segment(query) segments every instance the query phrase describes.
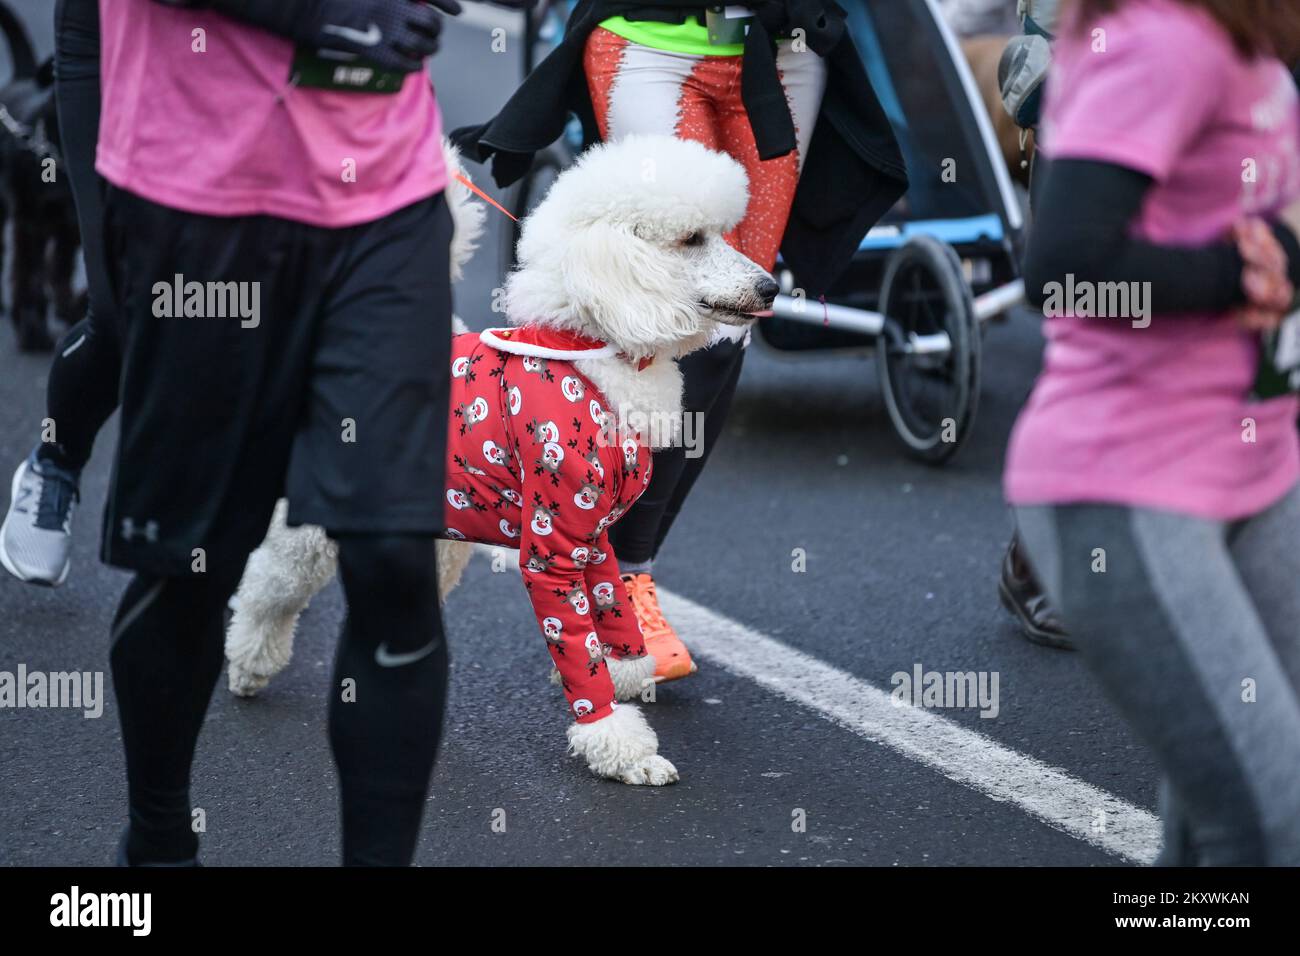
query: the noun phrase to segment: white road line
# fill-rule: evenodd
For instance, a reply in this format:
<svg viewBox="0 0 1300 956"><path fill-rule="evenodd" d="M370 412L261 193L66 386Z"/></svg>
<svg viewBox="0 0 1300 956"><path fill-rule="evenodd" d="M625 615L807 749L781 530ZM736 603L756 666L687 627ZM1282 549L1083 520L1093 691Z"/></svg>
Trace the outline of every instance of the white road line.
<svg viewBox="0 0 1300 956"><path fill-rule="evenodd" d="M697 603L660 587L656 591L667 616L681 632L689 634L691 651L738 676L747 678L785 699L815 711L828 720L925 766L998 802L1010 802L1054 828L1115 855L1146 865L1155 860L1163 842L1158 817L1042 761L1004 746L931 711L896 704L890 693L717 613ZM474 549L489 559L501 548L479 544ZM506 565L517 569L515 560Z"/></svg>
<svg viewBox="0 0 1300 956"><path fill-rule="evenodd" d="M692 653L750 680L869 740L886 746L996 801L1011 802L1052 827L1116 855L1142 864L1153 861L1162 843L1159 821L1154 815L1050 765L1006 747L933 712L896 704L889 693L662 588L657 592L666 615L681 633L689 634Z"/></svg>

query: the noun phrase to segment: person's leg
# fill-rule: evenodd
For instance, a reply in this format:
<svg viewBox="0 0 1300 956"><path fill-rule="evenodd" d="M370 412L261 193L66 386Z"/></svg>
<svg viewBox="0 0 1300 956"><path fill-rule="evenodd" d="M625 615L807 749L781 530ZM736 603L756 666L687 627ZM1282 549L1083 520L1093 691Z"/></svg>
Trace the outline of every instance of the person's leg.
<svg viewBox="0 0 1300 956"><path fill-rule="evenodd" d="M103 255L103 183L94 168L100 109L98 0L60 0L56 12L56 95L66 171L74 195L86 269L89 306L86 318L72 327L60 343L49 375L47 411L55 426L56 440L41 443L37 457L76 475L89 459L95 436L116 407L120 360L117 346L112 293Z"/></svg>
<svg viewBox="0 0 1300 956"><path fill-rule="evenodd" d="M750 180L750 203L742 220L728 238L733 246L770 272L775 265L798 183L800 172L818 115L826 80L825 62L810 51L795 52L791 44L782 42L778 47L777 65L795 126L797 147L794 153L766 160L760 160L747 112L741 97L741 63L718 62L707 76L716 113L720 147L745 168Z"/></svg>
<svg viewBox="0 0 1300 956"><path fill-rule="evenodd" d="M189 785L190 771L200 729L223 661L223 608L239 579L239 569L225 568L178 579L138 573L128 586L115 616L111 636L110 661L126 759L130 820L126 849L129 865L178 862L195 859L199 841L192 827Z"/></svg>
<svg viewBox="0 0 1300 956"><path fill-rule="evenodd" d="M682 466L657 520L651 559L657 556L685 501L720 439L742 370L745 351L743 344L737 341L723 340L706 349L695 352L679 361L685 381L683 406L686 414L698 414L702 427L699 432L699 443L687 456L685 448L672 450L682 452Z"/></svg>
<svg viewBox="0 0 1300 956"><path fill-rule="evenodd" d="M112 296L103 253L103 184L93 168L100 112L98 0L60 0L56 10L56 95L66 171L74 196L85 257L89 298L88 315L69 329L57 347L47 386L47 422L42 423L41 440L14 477L14 493L0 533L0 564L21 580L50 585L62 584L69 572L72 519L78 497L80 472L90 457L95 436L117 406L120 360Z"/></svg>
<svg viewBox="0 0 1300 956"><path fill-rule="evenodd" d="M1300 555L1300 486L1273 507L1234 530L1229 539L1229 545L1246 589L1251 593L1274 649L1296 695L1300 697Z"/></svg>
<svg viewBox="0 0 1300 956"><path fill-rule="evenodd" d="M717 441L743 362L743 348L739 342L725 340L677 360L683 376L682 403L684 422L683 444L654 451L650 483L631 509L609 529L609 537L623 574L651 574L653 561L685 498Z"/></svg>
<svg viewBox="0 0 1300 956"><path fill-rule="evenodd" d="M697 140L712 148L717 148L710 103L692 80L692 73L700 68L707 58L644 47L598 26L589 36L584 54L584 70L600 135L604 141L615 141L631 134L662 134Z"/></svg>
<svg viewBox="0 0 1300 956"><path fill-rule="evenodd" d="M329 709L329 735L340 778L343 821L343 861L345 865L409 866L417 843L421 817L438 746L444 713L449 660L438 600L435 538L425 535L344 535L339 536L339 564L348 610L337 653Z"/></svg>
<svg viewBox="0 0 1300 956"><path fill-rule="evenodd" d="M1056 601L1086 662L1121 712L1154 751L1168 779L1178 820L1171 821L1171 847L1161 862L1223 865L1300 863L1300 705L1227 543L1228 530L1221 524L1171 513L1103 506L1017 508L1017 521L1029 559L1052 600ZM1300 573L1294 562L1277 555L1291 579Z"/></svg>
<svg viewBox="0 0 1300 956"><path fill-rule="evenodd" d="M1014 528L1003 558L998 583L999 598L1004 607L1016 620L1022 634L1031 642L1062 650L1075 650L1058 613L1025 560L1017 529ZM1046 177L1048 161L1042 154L1035 154L1030 166L1029 181L1030 207L1034 206Z"/></svg>
<svg viewBox="0 0 1300 956"><path fill-rule="evenodd" d="M349 612L339 645L330 705L330 739L340 779L345 865L407 865L413 857L443 716L448 659L438 600L435 535L443 528L450 351L451 298L449 253L452 225L445 198L438 195L353 230L326 283L330 289L314 350L307 420L296 436L288 478L289 524L319 524L339 543L339 567Z"/></svg>

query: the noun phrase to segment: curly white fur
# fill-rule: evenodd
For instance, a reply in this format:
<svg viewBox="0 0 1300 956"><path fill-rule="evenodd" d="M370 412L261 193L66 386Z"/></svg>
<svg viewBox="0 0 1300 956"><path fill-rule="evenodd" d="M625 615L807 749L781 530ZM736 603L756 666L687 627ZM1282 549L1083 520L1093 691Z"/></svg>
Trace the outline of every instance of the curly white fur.
<svg viewBox="0 0 1300 956"><path fill-rule="evenodd" d="M337 569L337 545L317 526L288 527L286 523L287 500L278 501L266 538L248 559L226 638L229 690L240 697L254 697L289 663L297 620L312 598L331 581ZM439 539L436 554L439 600L444 603L448 594L458 584L474 551L471 543Z"/></svg>
<svg viewBox="0 0 1300 956"><path fill-rule="evenodd" d="M682 381L674 359L706 345L720 326L747 326L754 311L766 308L776 287L770 275L730 247L721 236L742 217L747 201L746 175L736 162L699 144L662 136L636 136L589 150L572 169L563 173L525 223L518 250L519 268L507 278L506 311L511 322L546 324L591 336L616 346L618 356L574 363L605 396L621 425L638 416L680 424ZM287 528L284 502L279 503L265 542L250 558L236 598L236 611L227 636L230 688L236 695L253 696L288 662L298 614L335 573L336 549L319 528ZM594 773L631 784L663 785L678 780L676 768L657 753L657 737L637 708L625 704L600 721L572 726L567 733L573 752L584 756ZM484 209L458 179L459 157L448 148L448 198L455 228L451 251L451 276L458 279L483 230ZM633 699L653 677L654 659L606 659L619 701ZM440 600L455 586L472 552L466 542L440 541L438 555ZM676 439L676 432L651 430L657 448Z"/></svg>
<svg viewBox="0 0 1300 956"><path fill-rule="evenodd" d="M616 658L609 654L604 657L614 687L616 701L630 701L639 697L647 686L654 684L654 676L656 661L653 655L647 654L637 658ZM562 687L563 679L558 669L552 667L549 677L552 684Z"/></svg>
<svg viewBox="0 0 1300 956"><path fill-rule="evenodd" d="M675 782L680 778L673 763L658 754L658 738L637 707L625 704L616 706L608 716L590 723L574 723L566 730L571 752L585 759L589 768L599 776L620 781L626 784L660 786Z"/></svg>

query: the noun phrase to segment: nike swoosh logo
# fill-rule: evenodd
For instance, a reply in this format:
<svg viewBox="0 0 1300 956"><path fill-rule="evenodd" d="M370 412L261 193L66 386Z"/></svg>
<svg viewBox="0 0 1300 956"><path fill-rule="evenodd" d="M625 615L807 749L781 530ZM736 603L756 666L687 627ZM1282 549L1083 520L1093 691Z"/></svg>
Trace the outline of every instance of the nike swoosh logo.
<svg viewBox="0 0 1300 956"><path fill-rule="evenodd" d="M383 667L389 668L403 666L419 661L433 652L439 643L434 639L422 648L412 652L396 654L388 650L387 642L381 643L375 653L376 663Z"/></svg>
<svg viewBox="0 0 1300 956"><path fill-rule="evenodd" d="M351 28L335 25L326 25L322 28L322 32L331 34L361 46L372 47L378 44L384 37L378 24L372 22L365 33Z"/></svg>

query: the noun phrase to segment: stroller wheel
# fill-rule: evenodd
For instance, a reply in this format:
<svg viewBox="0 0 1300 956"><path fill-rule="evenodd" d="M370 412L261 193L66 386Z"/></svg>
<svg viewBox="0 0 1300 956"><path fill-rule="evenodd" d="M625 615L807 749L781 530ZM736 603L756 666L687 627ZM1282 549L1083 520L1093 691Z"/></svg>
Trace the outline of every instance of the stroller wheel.
<svg viewBox="0 0 1300 956"><path fill-rule="evenodd" d="M886 406L896 434L910 454L930 464L942 464L952 457L968 437L975 415L979 391L980 334L971 296L958 256L950 246L930 236L919 235L895 251L887 263L881 291L880 310L885 320L877 350L877 360Z"/></svg>

